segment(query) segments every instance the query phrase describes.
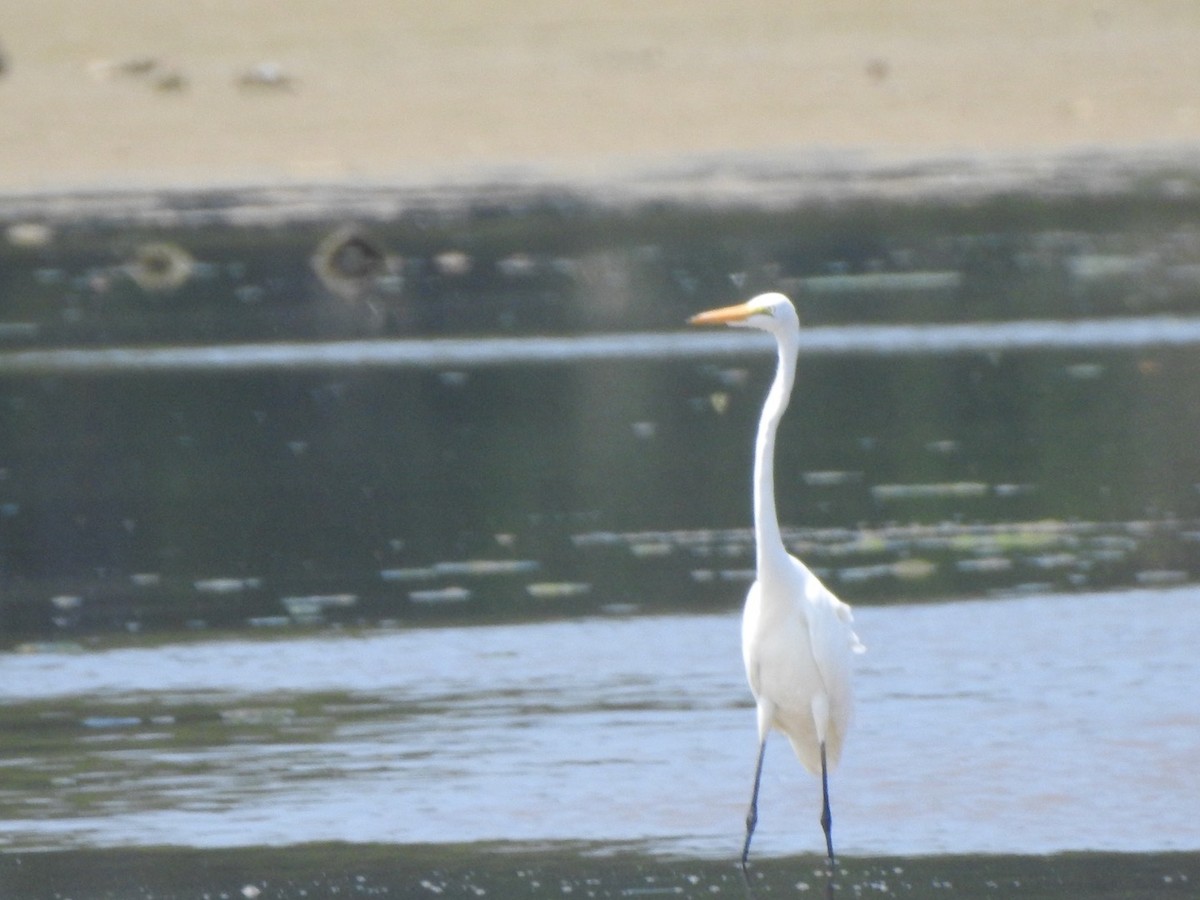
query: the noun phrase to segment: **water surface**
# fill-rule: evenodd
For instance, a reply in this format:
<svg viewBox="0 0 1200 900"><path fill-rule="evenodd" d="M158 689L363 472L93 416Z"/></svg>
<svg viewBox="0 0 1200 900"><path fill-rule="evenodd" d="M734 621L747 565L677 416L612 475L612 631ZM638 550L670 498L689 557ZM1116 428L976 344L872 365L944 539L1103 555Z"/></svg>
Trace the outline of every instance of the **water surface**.
<svg viewBox="0 0 1200 900"><path fill-rule="evenodd" d="M735 615L591 618L539 624L316 635L285 640L233 640L0 657L5 779L0 809L8 849L166 845L221 847L339 841L404 845L490 841L636 843L651 852L721 859L737 850L755 748L753 716L741 670ZM859 659L857 721L833 786L836 841L846 855L1013 854L1083 851L1154 852L1200 849L1200 790L1193 775L1200 752L1200 711L1190 687L1199 678L1197 594L1183 589L859 609L857 624L869 653ZM779 738L768 747L756 855L820 851L819 790Z"/></svg>

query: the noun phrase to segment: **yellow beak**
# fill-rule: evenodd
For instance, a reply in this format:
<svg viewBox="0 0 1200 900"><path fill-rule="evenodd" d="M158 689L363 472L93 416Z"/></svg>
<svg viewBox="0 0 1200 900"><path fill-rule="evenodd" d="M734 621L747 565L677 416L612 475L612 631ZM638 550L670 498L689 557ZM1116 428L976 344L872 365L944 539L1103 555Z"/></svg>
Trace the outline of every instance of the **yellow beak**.
<svg viewBox="0 0 1200 900"><path fill-rule="evenodd" d="M688 324L695 325L706 325L727 324L742 321L759 311L745 303L716 309L697 314L688 319Z"/></svg>

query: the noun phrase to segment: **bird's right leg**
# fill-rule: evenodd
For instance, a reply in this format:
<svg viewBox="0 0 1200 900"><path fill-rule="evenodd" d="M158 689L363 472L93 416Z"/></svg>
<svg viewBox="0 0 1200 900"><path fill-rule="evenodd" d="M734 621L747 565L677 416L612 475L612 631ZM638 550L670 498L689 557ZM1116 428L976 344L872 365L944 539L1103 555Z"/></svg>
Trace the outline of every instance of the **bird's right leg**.
<svg viewBox="0 0 1200 900"><path fill-rule="evenodd" d="M756 825L758 816L757 805L766 745L766 735L760 741L754 777L752 795L746 818L746 834L741 859L741 866L744 874L748 865L748 857L752 838Z"/></svg>
<svg viewBox="0 0 1200 900"><path fill-rule="evenodd" d="M822 741L820 745L821 778L823 799L822 812L820 820L826 841L828 859L831 866L835 864L835 859L832 841L832 819L830 807L828 783L828 772L826 756L826 744Z"/></svg>

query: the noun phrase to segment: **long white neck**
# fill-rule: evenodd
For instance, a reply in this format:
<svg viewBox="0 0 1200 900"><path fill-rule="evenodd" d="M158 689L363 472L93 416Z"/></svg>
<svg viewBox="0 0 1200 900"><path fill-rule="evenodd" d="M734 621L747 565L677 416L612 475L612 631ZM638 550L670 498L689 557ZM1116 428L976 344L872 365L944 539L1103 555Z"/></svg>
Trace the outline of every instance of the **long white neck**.
<svg viewBox="0 0 1200 900"><path fill-rule="evenodd" d="M799 342L788 335L778 336L778 361L775 376L762 409L756 440L754 466L754 517L757 563L759 574L786 558L776 510L774 484L774 455L777 427L787 407L794 381Z"/></svg>

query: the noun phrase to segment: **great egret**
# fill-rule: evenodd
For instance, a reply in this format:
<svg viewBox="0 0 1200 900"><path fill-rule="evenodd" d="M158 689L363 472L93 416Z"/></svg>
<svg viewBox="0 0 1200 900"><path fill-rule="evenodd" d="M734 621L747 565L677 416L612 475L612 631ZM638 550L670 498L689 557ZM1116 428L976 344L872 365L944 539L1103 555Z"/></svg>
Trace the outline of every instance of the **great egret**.
<svg viewBox="0 0 1200 900"><path fill-rule="evenodd" d="M799 344L799 320L791 300L779 293L765 293L739 305L703 312L688 320L693 325L723 324L761 329L773 335L779 352L776 372L761 414L755 446L753 488L757 577L746 597L742 627L742 651L748 681L756 702L759 745L741 862L744 871L757 818L757 804L767 737L772 727L784 732L805 769L821 776L823 800L821 820L830 864L834 861L828 775L838 762L852 710L851 655L863 649L853 629L851 608L833 595L805 565L786 551L777 518L774 488L774 452L777 427L785 411L793 387Z"/></svg>

